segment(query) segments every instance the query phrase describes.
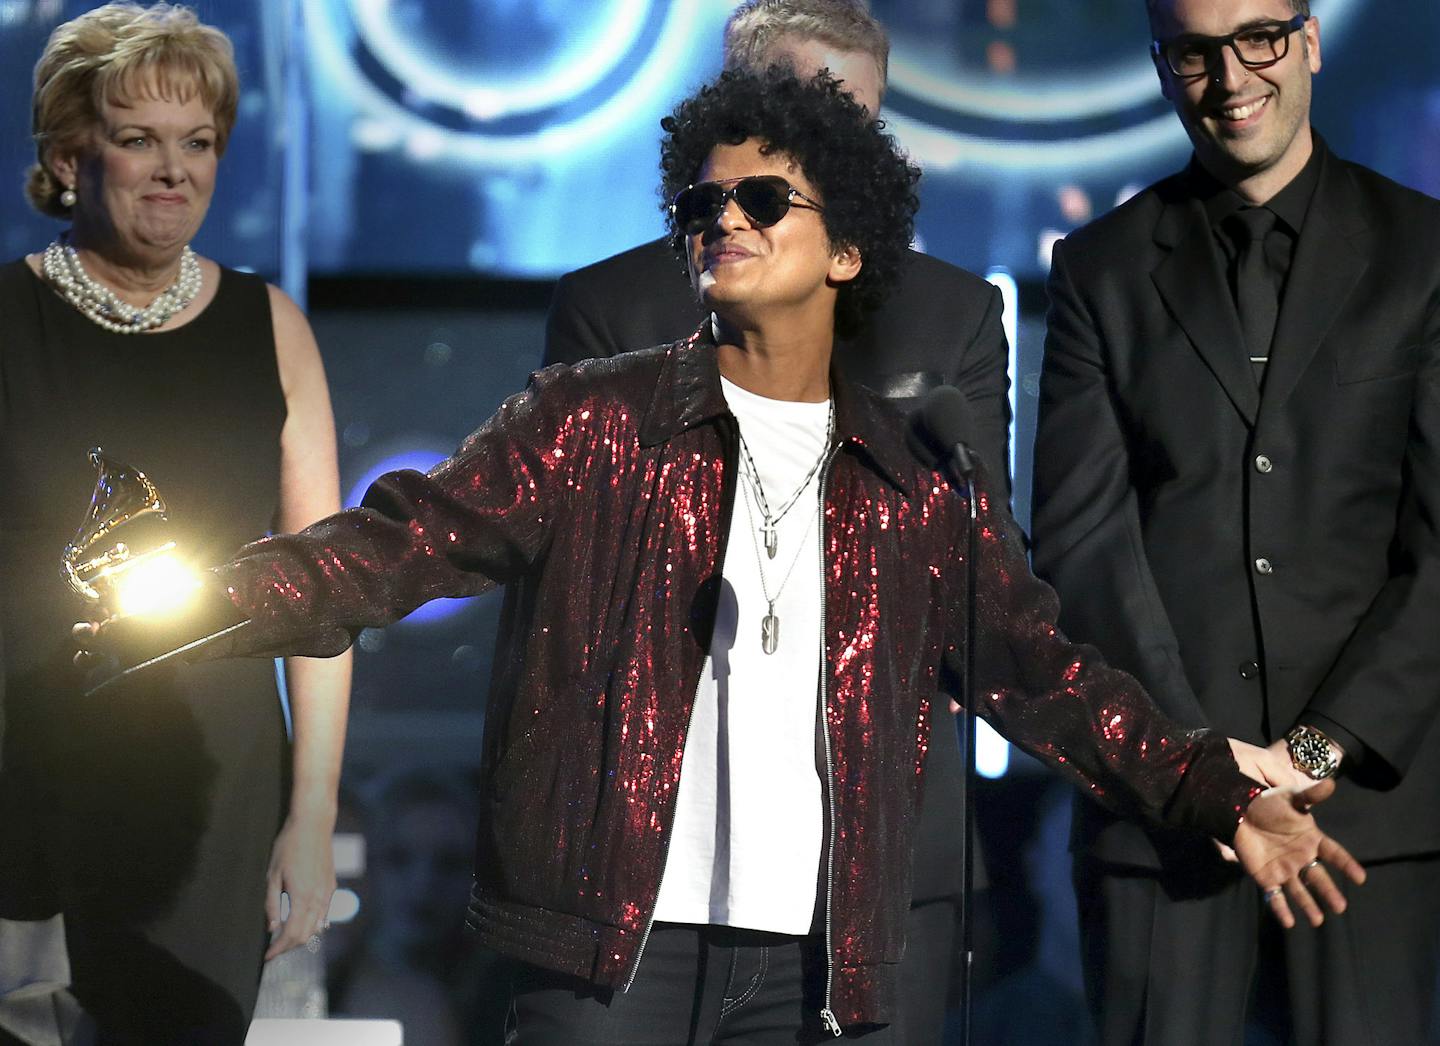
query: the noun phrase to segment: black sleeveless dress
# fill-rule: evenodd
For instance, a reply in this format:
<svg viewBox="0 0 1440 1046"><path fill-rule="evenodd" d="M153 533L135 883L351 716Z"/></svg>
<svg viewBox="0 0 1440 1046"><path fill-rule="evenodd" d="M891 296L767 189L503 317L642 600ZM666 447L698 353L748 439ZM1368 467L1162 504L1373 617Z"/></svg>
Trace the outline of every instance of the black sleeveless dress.
<svg viewBox="0 0 1440 1046"><path fill-rule="evenodd" d="M60 577L59 556L84 515L96 478L85 451L92 445L148 474L167 501L180 543L203 563L218 562L271 527L278 500L280 431L285 419L266 287L255 277L223 269L217 296L194 321L170 332L123 336L102 329L54 294L22 261L0 267L0 621L4 666L4 793L0 809L0 893L19 914L42 915L48 906L64 912L75 995L113 1041L240 1044L253 1010L265 945L264 878L271 844L283 819L288 750L272 661L251 659L159 670L89 700L81 697L68 632L84 608Z"/></svg>

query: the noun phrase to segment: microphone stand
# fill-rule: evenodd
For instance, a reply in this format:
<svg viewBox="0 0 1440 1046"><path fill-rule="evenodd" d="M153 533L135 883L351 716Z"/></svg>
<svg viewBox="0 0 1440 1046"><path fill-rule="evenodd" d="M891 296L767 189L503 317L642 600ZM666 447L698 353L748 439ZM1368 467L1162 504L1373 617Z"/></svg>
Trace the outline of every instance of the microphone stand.
<svg viewBox="0 0 1440 1046"><path fill-rule="evenodd" d="M957 388L943 385L929 391L913 416L908 435L920 460L940 464L936 451L955 488L966 492L968 515L965 549L966 569L964 659L961 669L959 738L963 754L963 791L960 844L962 897L960 903L962 967L960 975L961 1046L970 1046L972 1039L972 976L974 949L973 915L974 861L974 818L973 785L976 774L975 730L976 724L975 671L976 658L978 510L974 480L978 459L964 439L970 429L967 400Z"/></svg>
<svg viewBox="0 0 1440 1046"><path fill-rule="evenodd" d="M978 515L974 482L975 456L963 442L957 442L951 449L949 464L966 491L968 513L965 556L967 567L964 664L960 701L961 707L960 732L964 763L964 782L961 827L962 894L961 901L961 940L962 966L959 996L962 1018L959 1046L971 1046L972 1008L972 973L974 949L973 919L974 825L974 806L972 790L976 775L976 748L975 744L976 712L974 686L976 619L978 573L976 564Z"/></svg>

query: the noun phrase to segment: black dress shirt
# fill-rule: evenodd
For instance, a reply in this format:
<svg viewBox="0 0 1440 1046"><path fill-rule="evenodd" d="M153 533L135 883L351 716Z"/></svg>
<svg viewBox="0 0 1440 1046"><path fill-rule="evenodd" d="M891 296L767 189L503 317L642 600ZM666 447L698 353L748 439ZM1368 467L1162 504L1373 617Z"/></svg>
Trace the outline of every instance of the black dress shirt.
<svg viewBox="0 0 1440 1046"><path fill-rule="evenodd" d="M1323 163L1323 150L1315 149L1299 174L1262 206L1277 217L1264 242L1264 268L1275 296L1278 316L1297 241L1302 231ZM1233 189L1224 186L1194 161L1192 172L1223 262L1232 296L1237 296L1237 276L1242 245L1236 241L1229 218L1238 212L1253 206Z"/></svg>

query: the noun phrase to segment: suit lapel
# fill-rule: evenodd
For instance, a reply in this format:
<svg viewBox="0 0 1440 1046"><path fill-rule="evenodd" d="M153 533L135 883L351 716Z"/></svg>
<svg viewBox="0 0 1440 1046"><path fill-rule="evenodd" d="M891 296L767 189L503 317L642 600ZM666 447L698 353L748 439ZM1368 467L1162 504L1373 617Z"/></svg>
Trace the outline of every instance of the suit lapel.
<svg viewBox="0 0 1440 1046"><path fill-rule="evenodd" d="M1183 196L1168 201L1154 232L1157 243L1171 250L1152 273L1152 279L1163 300L1240 414L1253 426L1259 406L1259 392L1250 367L1237 314L1203 208L1196 200Z"/></svg>
<svg viewBox="0 0 1440 1046"><path fill-rule="evenodd" d="M1284 295L1267 372L1264 399L1266 413L1280 408L1292 393L1370 262L1359 246L1365 226L1349 174L1333 156L1327 155L1295 252Z"/></svg>

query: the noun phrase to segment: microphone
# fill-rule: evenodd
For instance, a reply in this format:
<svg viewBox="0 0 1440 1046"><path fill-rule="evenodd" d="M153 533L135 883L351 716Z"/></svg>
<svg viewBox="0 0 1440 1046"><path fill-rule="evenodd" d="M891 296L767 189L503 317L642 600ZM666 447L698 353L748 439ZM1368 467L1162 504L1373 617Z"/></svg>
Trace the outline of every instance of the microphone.
<svg viewBox="0 0 1440 1046"><path fill-rule="evenodd" d="M920 459L933 466L945 460L954 468L957 478L965 482L972 478L979 460L967 441L973 426L968 401L958 389L950 385L939 385L930 390L910 417L907 440Z"/></svg>

